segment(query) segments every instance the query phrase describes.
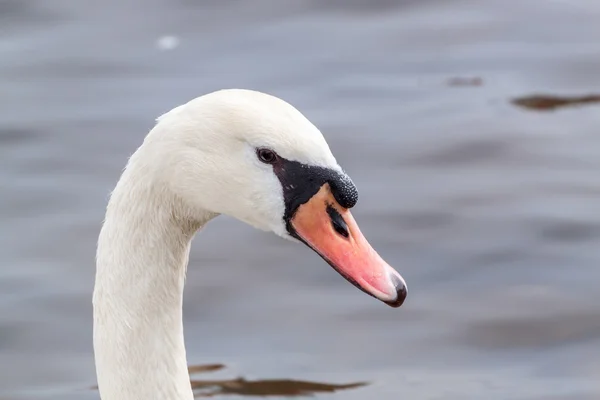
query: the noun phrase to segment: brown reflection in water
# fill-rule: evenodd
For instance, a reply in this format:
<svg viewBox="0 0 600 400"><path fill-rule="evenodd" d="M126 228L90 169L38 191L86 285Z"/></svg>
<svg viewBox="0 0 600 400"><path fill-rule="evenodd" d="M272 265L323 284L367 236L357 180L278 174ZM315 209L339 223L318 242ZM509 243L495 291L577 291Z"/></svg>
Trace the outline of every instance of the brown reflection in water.
<svg viewBox="0 0 600 400"><path fill-rule="evenodd" d="M267 397L268 396L285 396L290 397L309 396L318 393L330 393L338 391L361 387L369 384L365 382L360 382L344 384L332 384L319 382L303 381L287 379L277 379L249 381L240 377L241 378L218 380L204 380L192 379L191 383L195 398L206 398L224 395L253 396ZM188 366L188 370L191 375L216 371L226 368L223 364L207 364L205 365ZM97 385L91 388L97 390Z"/></svg>
<svg viewBox="0 0 600 400"><path fill-rule="evenodd" d="M362 382L343 384L334 384L286 379L277 379L249 381L242 377L234 379L218 380L202 380L192 379L191 383L196 398L205 398L223 395L256 396L264 397L271 396L286 396L290 397L307 396L318 393L328 393L365 386L368 383ZM209 372L223 369L225 365L217 364L208 365L190 366L189 369L190 375L197 373Z"/></svg>
<svg viewBox="0 0 600 400"><path fill-rule="evenodd" d="M542 111L552 111L558 108L566 107L570 107L600 102L600 95L592 94L591 95L573 96L534 95L521 97L514 99L511 101L514 105L531 110Z"/></svg>

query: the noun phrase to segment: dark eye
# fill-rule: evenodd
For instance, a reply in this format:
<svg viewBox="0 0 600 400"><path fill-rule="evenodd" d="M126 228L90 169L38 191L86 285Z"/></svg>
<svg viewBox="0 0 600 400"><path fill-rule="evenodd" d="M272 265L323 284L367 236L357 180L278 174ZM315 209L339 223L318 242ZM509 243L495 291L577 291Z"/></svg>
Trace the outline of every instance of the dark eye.
<svg viewBox="0 0 600 400"><path fill-rule="evenodd" d="M267 149L258 149L257 152L258 157L260 161L267 164L271 164L275 162L277 160L277 156L276 153L271 150Z"/></svg>

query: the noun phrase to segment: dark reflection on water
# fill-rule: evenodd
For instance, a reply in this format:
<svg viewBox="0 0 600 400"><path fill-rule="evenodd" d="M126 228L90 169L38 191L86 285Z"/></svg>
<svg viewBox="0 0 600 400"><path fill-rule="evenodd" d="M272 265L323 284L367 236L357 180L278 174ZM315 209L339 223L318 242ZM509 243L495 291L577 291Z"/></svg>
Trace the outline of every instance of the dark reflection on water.
<svg viewBox="0 0 600 400"><path fill-rule="evenodd" d="M517 98L511 101L516 105L528 109L539 111L552 111L559 108L586 105L594 103L600 103L600 95L565 96L547 95L532 95Z"/></svg>
<svg viewBox="0 0 600 400"><path fill-rule="evenodd" d="M286 379L254 380L250 381L240 377L239 378L224 380L206 380L192 379L191 382L196 398L211 397L222 395L257 396L261 397L276 396L295 397L304 396L308 396L320 393L329 393L361 387L367 385L367 383L361 382L346 384L335 384ZM219 364L213 364L209 365L201 365L189 367L189 371L192 376L198 373L209 372L223 369L225 365Z"/></svg>
<svg viewBox="0 0 600 400"><path fill-rule="evenodd" d="M191 382L197 398L208 397L212 397L220 395L234 395L266 397L271 396L299 397L308 396L320 393L330 393L360 387L366 385L363 383L345 384L339 385L314 382L280 379L282 380L265 380L249 381L243 378L228 380L192 380Z"/></svg>

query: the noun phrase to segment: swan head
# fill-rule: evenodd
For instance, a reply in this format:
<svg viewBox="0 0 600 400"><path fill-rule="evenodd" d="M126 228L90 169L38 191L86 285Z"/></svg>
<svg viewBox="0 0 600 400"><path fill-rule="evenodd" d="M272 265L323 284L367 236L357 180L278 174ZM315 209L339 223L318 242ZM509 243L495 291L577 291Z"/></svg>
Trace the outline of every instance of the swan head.
<svg viewBox="0 0 600 400"><path fill-rule="evenodd" d="M272 232L283 238L301 242L316 252L343 276L361 290L393 307L401 306L406 296L406 285L402 277L379 256L362 234L350 211L358 201L358 189L337 162L321 132L296 109L285 101L264 93L247 90L230 89L214 92L197 98L170 111L157 119L157 123L142 145L143 151L151 153L154 173L183 203L193 219L195 211L229 215L259 229Z"/></svg>

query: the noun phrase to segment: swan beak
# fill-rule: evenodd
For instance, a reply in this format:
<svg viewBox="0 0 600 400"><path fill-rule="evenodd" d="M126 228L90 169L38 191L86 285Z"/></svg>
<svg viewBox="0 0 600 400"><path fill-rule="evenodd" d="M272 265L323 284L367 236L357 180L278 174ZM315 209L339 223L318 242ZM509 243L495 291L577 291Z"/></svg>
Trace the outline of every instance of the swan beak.
<svg viewBox="0 0 600 400"><path fill-rule="evenodd" d="M361 232L349 209L341 207L334 197L328 184L324 184L320 189L311 199L298 207L290 222L297 237L315 251L336 270L349 281L361 290L393 307L401 306L407 295L406 283L399 273L386 263L371 246Z"/></svg>

